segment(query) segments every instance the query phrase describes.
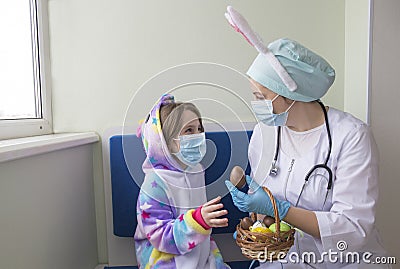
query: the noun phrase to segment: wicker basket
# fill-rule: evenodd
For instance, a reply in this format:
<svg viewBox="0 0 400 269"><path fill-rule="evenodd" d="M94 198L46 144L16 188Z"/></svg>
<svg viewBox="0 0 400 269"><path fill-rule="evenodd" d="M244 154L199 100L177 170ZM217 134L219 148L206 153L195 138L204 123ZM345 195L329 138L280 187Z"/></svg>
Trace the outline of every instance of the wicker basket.
<svg viewBox="0 0 400 269"><path fill-rule="evenodd" d="M294 235L295 231L293 228L285 232L280 232L280 221L275 199L269 190L265 187L263 187L264 191L267 193L271 200L274 210L276 229L276 233L263 233L253 232L243 229L239 223L236 228L237 234L236 239L236 243L241 249L243 255L250 259L255 260L272 261L284 258L291 247L294 243ZM253 221L256 221L256 214L251 212L251 217Z"/></svg>

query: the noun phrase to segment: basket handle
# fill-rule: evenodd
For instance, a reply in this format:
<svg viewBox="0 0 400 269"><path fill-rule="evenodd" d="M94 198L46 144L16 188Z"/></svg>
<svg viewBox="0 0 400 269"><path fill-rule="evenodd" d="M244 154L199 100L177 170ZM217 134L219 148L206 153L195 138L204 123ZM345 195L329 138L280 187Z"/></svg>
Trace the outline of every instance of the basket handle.
<svg viewBox="0 0 400 269"><path fill-rule="evenodd" d="M276 229L275 233L279 239L280 235L280 220L278 211L275 199L271 192L270 191L267 187L263 186L263 190L266 192L270 199L274 210L275 220L276 225Z"/></svg>

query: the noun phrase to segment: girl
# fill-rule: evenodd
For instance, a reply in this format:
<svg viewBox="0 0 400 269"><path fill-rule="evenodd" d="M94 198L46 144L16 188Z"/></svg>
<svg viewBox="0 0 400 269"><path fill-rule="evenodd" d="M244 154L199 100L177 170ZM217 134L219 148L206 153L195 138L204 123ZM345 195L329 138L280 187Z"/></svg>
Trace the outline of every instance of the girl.
<svg viewBox="0 0 400 269"><path fill-rule="evenodd" d="M219 250L210 236L212 227L223 227L228 225L228 218L218 218L228 213L218 197L206 203L206 195L204 173L203 168L200 163L206 151L204 130L200 114L197 108L192 103L175 103L173 95L165 94L156 104L139 130L147 156L143 166L145 177L137 202L137 216L138 224L134 238L139 268L182 268L186 269L229 268L223 261Z"/></svg>

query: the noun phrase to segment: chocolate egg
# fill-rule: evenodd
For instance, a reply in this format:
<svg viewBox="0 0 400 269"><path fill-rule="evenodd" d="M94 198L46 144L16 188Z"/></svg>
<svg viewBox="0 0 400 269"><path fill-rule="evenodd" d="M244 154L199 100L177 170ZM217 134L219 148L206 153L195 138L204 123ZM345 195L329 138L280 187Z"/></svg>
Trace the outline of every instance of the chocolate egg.
<svg viewBox="0 0 400 269"><path fill-rule="evenodd" d="M241 188L245 186L246 182L245 175L243 169L239 166L235 166L232 170L230 176L230 180L234 186L238 187L236 188Z"/></svg>
<svg viewBox="0 0 400 269"><path fill-rule="evenodd" d="M242 229L249 230L249 227L253 225L254 222L250 219L252 218L246 217L244 218L240 221L240 225Z"/></svg>
<svg viewBox="0 0 400 269"><path fill-rule="evenodd" d="M269 216L265 216L263 220L263 223L267 226L265 227L270 227L274 222L275 224L275 219Z"/></svg>

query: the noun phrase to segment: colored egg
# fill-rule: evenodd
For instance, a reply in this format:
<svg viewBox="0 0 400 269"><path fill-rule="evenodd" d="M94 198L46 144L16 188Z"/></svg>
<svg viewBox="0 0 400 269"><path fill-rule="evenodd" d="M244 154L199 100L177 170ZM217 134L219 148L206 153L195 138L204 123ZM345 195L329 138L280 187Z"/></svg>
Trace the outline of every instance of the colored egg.
<svg viewBox="0 0 400 269"><path fill-rule="evenodd" d="M269 228L265 227L250 227L250 231L252 232L265 233L272 233L272 232Z"/></svg>
<svg viewBox="0 0 400 269"><path fill-rule="evenodd" d="M280 223L280 231L283 232L289 231L291 228L288 224L281 222ZM273 223L270 227L269 225L269 229L273 232L275 233L276 231L276 223Z"/></svg>

